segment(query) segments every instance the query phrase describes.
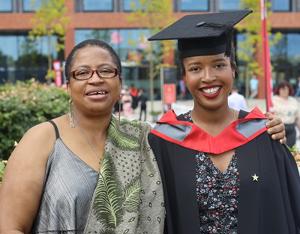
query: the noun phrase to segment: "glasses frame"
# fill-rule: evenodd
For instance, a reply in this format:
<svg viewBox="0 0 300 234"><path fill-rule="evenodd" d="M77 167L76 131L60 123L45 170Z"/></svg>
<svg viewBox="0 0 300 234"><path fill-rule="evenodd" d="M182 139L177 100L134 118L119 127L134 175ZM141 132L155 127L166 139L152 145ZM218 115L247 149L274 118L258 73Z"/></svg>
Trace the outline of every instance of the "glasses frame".
<svg viewBox="0 0 300 234"><path fill-rule="evenodd" d="M100 75L98 70L101 70L99 69L93 69L87 68L89 69L85 69L88 70L92 71L91 75L89 75L91 76L85 79L80 79L76 78L75 73L79 70L75 70L71 72L71 77L76 80L82 81L84 80L88 80L93 77L94 73L96 73L98 77L98 78L103 79L111 79L116 78L119 74L119 72L117 68L109 68L113 70L114 70L114 76L110 77L104 77Z"/></svg>

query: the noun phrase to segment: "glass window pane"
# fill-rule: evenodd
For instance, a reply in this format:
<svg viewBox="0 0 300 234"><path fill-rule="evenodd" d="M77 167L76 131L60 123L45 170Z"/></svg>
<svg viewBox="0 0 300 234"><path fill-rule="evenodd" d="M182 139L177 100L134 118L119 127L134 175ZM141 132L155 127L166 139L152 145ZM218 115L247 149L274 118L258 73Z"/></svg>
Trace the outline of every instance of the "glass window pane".
<svg viewBox="0 0 300 234"><path fill-rule="evenodd" d="M290 4L290 0L272 0L272 10L275 11L290 11L291 7Z"/></svg>
<svg viewBox="0 0 300 234"><path fill-rule="evenodd" d="M240 9L240 0L219 0L219 9L222 10L235 10Z"/></svg>
<svg viewBox="0 0 300 234"><path fill-rule="evenodd" d="M122 75L123 85L128 86L133 83L138 87L143 88L149 93L148 88L149 90L149 55L148 50L150 42L146 40L151 34L149 30L143 29L123 29L103 30L81 29L75 31L75 45L86 39L95 38L103 40L109 43L115 50L120 57L122 62ZM159 79L155 79L154 86L157 91L157 94L160 94L160 83ZM157 54L161 54L158 50L158 46L152 46L155 51L157 50Z"/></svg>
<svg viewBox="0 0 300 234"><path fill-rule="evenodd" d="M0 11L12 11L12 0L0 0Z"/></svg>
<svg viewBox="0 0 300 234"><path fill-rule="evenodd" d="M126 11L132 11L136 9L140 9L140 1L138 0L123 0L123 10Z"/></svg>
<svg viewBox="0 0 300 234"><path fill-rule="evenodd" d="M285 79L289 81L292 85L296 84L297 77L300 75L300 50L299 46L300 40L300 33L281 33L281 40L275 45L271 47L271 53L272 65L274 72L274 82L278 83L278 82Z"/></svg>
<svg viewBox="0 0 300 234"><path fill-rule="evenodd" d="M97 30L85 29L75 30L75 44L77 44L84 40L94 38L92 39L97 39L102 40L108 42L110 41L111 30Z"/></svg>
<svg viewBox="0 0 300 234"><path fill-rule="evenodd" d="M282 33L281 38L281 40L275 45L271 47L271 54L277 57L286 58L290 60L299 60L300 63L300 55L299 57L300 51L300 47L298 46L300 42L300 33Z"/></svg>
<svg viewBox="0 0 300 234"><path fill-rule="evenodd" d="M182 11L208 11L209 9L209 5L208 0L181 0L180 3L179 9Z"/></svg>
<svg viewBox="0 0 300 234"><path fill-rule="evenodd" d="M135 51L147 49L150 42L147 41L147 37L149 37L151 33L147 30L137 29L132 30L128 29L120 30L114 29L116 30L92 30L86 29L88 30L76 30L75 35L75 43L77 44L82 41L86 39L93 38L103 40L109 43L118 53L122 61L127 61L130 51L134 50Z"/></svg>
<svg viewBox="0 0 300 234"><path fill-rule="evenodd" d="M26 11L34 11L40 8L42 1L40 0L23 0L23 10Z"/></svg>
<svg viewBox="0 0 300 234"><path fill-rule="evenodd" d="M45 77L47 70L47 62L48 46L46 37L42 37L35 41L31 41L27 35L17 35L11 34L9 35L0 35L0 83L8 81L13 82L17 80L25 80L33 78L33 77L40 81L45 81ZM54 47L53 47L52 52L52 58L57 59L57 53ZM56 37L51 37L51 41L52 47L56 41Z"/></svg>
<svg viewBox="0 0 300 234"><path fill-rule="evenodd" d="M112 11L113 9L113 4L112 0L83 0L83 10L86 11Z"/></svg>
<svg viewBox="0 0 300 234"><path fill-rule="evenodd" d="M298 33L289 33L288 36L288 44L287 51L289 58L293 59L294 60L298 60L299 62L300 56L300 49L299 45L300 41L300 34Z"/></svg>

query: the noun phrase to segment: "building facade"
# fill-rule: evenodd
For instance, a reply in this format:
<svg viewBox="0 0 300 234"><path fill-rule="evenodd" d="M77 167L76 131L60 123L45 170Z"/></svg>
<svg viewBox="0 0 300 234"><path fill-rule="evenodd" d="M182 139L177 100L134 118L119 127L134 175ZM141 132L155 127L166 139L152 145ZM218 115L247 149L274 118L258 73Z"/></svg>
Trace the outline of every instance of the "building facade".
<svg viewBox="0 0 300 234"><path fill-rule="evenodd" d="M132 3L138 4L138 0L66 0L70 22L67 28L64 53L52 52L52 58L63 61L74 45L87 38L97 38L109 42L120 55L124 71L123 77L127 86L134 84L139 87L148 88L149 60L144 52L148 46L147 38L151 33L142 22L135 23L129 22L128 17L132 10ZM48 49L46 37L33 42L29 38L28 33L32 27L31 19L35 11L40 5L42 0L35 0L33 5L31 0L6 0L0 2L0 83L11 82L18 80L25 80L34 77L43 82L47 69L47 55ZM284 79L288 80L294 85L300 73L300 0L270 0L272 4L272 14L270 20L273 33L281 31L282 37L279 43L271 49L274 84ZM240 0L173 0L174 17L178 18L188 13L199 13L235 10L240 8ZM246 79L242 74L247 64L240 63L240 79L243 87ZM159 98L160 81L156 78L154 86L157 92L157 98ZM259 97L264 97L264 84L260 81L259 90ZM242 37L236 34L236 40L237 46ZM54 42L58 38L53 37L50 41ZM171 61L175 66L177 61ZM179 74L176 79L180 79Z"/></svg>

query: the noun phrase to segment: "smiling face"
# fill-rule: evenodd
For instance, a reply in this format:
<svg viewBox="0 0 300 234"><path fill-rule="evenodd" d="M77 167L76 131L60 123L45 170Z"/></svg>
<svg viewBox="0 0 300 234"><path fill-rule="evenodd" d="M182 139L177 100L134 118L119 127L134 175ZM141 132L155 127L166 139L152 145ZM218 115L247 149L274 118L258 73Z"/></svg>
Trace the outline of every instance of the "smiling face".
<svg viewBox="0 0 300 234"><path fill-rule="evenodd" d="M68 85L68 89L75 108L81 112L90 115L102 115L111 114L113 106L120 97L121 83L119 75L113 78L106 78L108 79L99 78L96 72L94 72L91 78L87 80L77 80L71 77ZM108 50L97 46L93 46L89 45L78 50L75 54L70 66L70 73L81 74L89 69L107 72L118 68Z"/></svg>
<svg viewBox="0 0 300 234"><path fill-rule="evenodd" d="M194 99L194 104L196 108L198 107L204 109L211 110L215 110L227 106L227 98L232 88L235 71L231 66L230 59L222 54L216 55L202 56L188 57L183 59L184 73L183 77L186 85Z"/></svg>

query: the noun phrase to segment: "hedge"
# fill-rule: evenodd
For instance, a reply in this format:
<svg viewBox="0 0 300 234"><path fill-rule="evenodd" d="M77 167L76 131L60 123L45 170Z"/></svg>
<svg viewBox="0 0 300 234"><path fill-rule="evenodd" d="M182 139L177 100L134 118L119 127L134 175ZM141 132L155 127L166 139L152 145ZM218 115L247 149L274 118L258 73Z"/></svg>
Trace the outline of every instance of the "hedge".
<svg viewBox="0 0 300 234"><path fill-rule="evenodd" d="M0 159L0 185L1 185L4 173L6 162L7 161L1 161Z"/></svg>
<svg viewBox="0 0 300 234"><path fill-rule="evenodd" d="M18 82L15 84L7 84L0 86L0 159L7 160L14 147L15 142L19 142L24 133L31 127L39 123L49 120L65 113L68 111L68 94L64 89L38 83L33 80L25 82Z"/></svg>

